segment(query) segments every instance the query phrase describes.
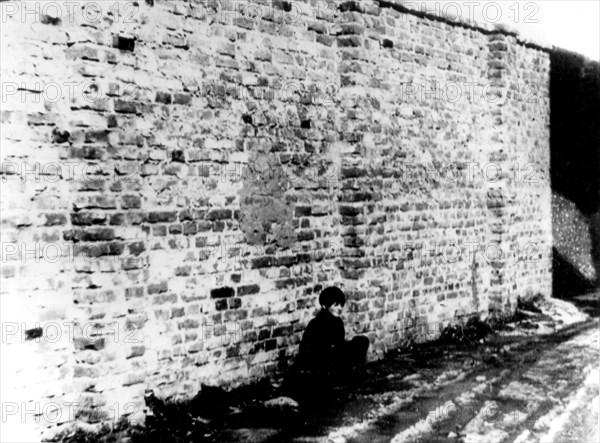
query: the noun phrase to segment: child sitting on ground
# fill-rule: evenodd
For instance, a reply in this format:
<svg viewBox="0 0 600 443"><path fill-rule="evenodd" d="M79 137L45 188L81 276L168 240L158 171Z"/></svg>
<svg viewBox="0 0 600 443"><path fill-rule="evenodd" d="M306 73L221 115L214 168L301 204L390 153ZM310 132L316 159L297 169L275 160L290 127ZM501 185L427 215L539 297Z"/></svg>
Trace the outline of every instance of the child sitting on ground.
<svg viewBox="0 0 600 443"><path fill-rule="evenodd" d="M345 341L345 332L343 322L340 317L346 298L342 290L336 287L329 287L320 292L319 301L322 309L309 323L304 333L295 365L294 375L296 379L293 383L296 396L305 398L312 393L322 393L337 384L343 383L348 377L356 366L364 364L369 345L369 339L364 336L356 336L350 341Z"/></svg>

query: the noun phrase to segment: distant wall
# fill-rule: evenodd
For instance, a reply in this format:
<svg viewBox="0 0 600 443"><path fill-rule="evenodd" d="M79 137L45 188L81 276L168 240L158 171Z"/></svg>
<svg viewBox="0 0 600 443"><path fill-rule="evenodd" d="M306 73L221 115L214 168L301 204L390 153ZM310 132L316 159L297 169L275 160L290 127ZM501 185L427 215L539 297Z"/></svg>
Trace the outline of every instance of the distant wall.
<svg viewBox="0 0 600 443"><path fill-rule="evenodd" d="M203 8L195 1L147 1L119 16L105 9L97 22L76 12L75 20L47 12L37 23L13 13L2 26L2 80L19 85L4 94L2 110L2 242L7 245L2 265L2 322L21 326L3 345L3 397L43 406L53 402L64 412L67 402L75 402L74 418L93 423L128 415L143 419L144 391L153 390L161 397L192 397L203 383L231 386L282 372L295 355L304 327L317 310L317 295L324 286L337 284L349 295L345 318L347 334L368 334L373 359L411 339L424 340L435 337L443 323L490 312L512 313L519 295L551 292L551 247L549 156L549 54L505 31L482 29L410 12L392 2L345 2L333 11L322 11L291 20L291 14L309 3L274 2L271 12L254 20ZM73 417L65 413L55 423L43 414L35 432L50 432ZM47 326L66 323L69 333L51 343ZM51 101L49 83L61 84L59 98ZM73 81L74 95L65 85Z"/></svg>

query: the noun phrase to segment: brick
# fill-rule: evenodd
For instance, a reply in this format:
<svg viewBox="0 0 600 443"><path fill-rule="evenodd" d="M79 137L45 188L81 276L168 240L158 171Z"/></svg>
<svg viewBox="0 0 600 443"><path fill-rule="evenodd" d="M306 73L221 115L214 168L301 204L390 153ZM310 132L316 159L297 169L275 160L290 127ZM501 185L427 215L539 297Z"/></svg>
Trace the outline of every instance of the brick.
<svg viewBox="0 0 600 443"><path fill-rule="evenodd" d="M73 230L65 231L63 236L64 240L76 242L82 241L85 242L95 242L110 241L115 239L115 234L114 229L110 228L89 228L87 229L77 229Z"/></svg>
<svg viewBox="0 0 600 443"><path fill-rule="evenodd" d="M308 241L314 240L315 237L314 232L310 231L299 231L297 235L297 239L299 242Z"/></svg>
<svg viewBox="0 0 600 443"><path fill-rule="evenodd" d="M228 347L226 351L226 358L238 357L240 349L239 345L235 345L237 346Z"/></svg>
<svg viewBox="0 0 600 443"><path fill-rule="evenodd" d="M295 208L295 216L298 217L306 217L310 216L312 212L312 208L309 206L299 206Z"/></svg>
<svg viewBox="0 0 600 443"><path fill-rule="evenodd" d="M265 342L260 342L254 344L249 353L252 354L256 354L265 350Z"/></svg>
<svg viewBox="0 0 600 443"><path fill-rule="evenodd" d="M200 323L196 320L188 318L178 323L178 329L197 329L200 327Z"/></svg>
<svg viewBox="0 0 600 443"><path fill-rule="evenodd" d="M141 207L141 198L138 196L128 195L124 195L122 198L122 203L121 205L122 209L140 209Z"/></svg>
<svg viewBox="0 0 600 443"><path fill-rule="evenodd" d="M232 297L236 294L235 293L234 289L230 287L223 287L219 288L213 289L210 292L211 298L225 298Z"/></svg>
<svg viewBox="0 0 600 443"><path fill-rule="evenodd" d="M348 37L340 37L337 39L338 47L342 48L353 47L361 47L363 44L363 40L361 37L355 36L350 36Z"/></svg>
<svg viewBox="0 0 600 443"><path fill-rule="evenodd" d="M254 284L252 285L241 286L237 288L237 293L238 297L244 296L246 295L257 294L261 291L259 285Z"/></svg>
<svg viewBox="0 0 600 443"><path fill-rule="evenodd" d="M154 211L149 213L148 212L147 221L150 223L169 223L177 221L177 212L173 211Z"/></svg>
<svg viewBox="0 0 600 443"><path fill-rule="evenodd" d="M344 179L347 178L355 178L365 176L367 173L365 169L361 168L342 168L342 172L341 170L343 180Z"/></svg>
<svg viewBox="0 0 600 443"><path fill-rule="evenodd" d="M489 44L489 49L492 51L507 51L508 49L508 44L505 42L500 41L496 41Z"/></svg>
<svg viewBox="0 0 600 443"><path fill-rule="evenodd" d="M306 253L299 253L295 255L298 259L298 263L310 263L311 261L311 255Z"/></svg>
<svg viewBox="0 0 600 443"><path fill-rule="evenodd" d="M193 235L197 234L198 230L197 223L195 222L187 222L183 224L183 234L186 235Z"/></svg>
<svg viewBox="0 0 600 443"><path fill-rule="evenodd" d="M109 143L111 131L105 130L89 130L91 131L86 131L85 136L85 143L98 143L102 144ZM92 158L94 157L89 157Z"/></svg>
<svg viewBox="0 0 600 443"><path fill-rule="evenodd" d="M116 209L116 199L112 196L92 194L82 193L76 197L73 207L76 211L84 209Z"/></svg>
<svg viewBox="0 0 600 443"><path fill-rule="evenodd" d="M69 141L71 136L69 131L55 127L52 131L52 142L54 143L61 144L65 143Z"/></svg>
<svg viewBox="0 0 600 443"><path fill-rule="evenodd" d="M41 14L41 18L40 23L54 26L58 26L62 24L62 21L60 17L53 16L48 14Z"/></svg>
<svg viewBox="0 0 600 443"><path fill-rule="evenodd" d="M73 225L98 225L105 224L107 220L107 214L102 212L80 212L76 213L71 213L71 221Z"/></svg>
<svg viewBox="0 0 600 443"><path fill-rule="evenodd" d="M135 38L127 36L119 35L114 35L113 38L113 44L112 42L113 47L117 48L123 51L133 52L135 48Z"/></svg>
<svg viewBox="0 0 600 443"><path fill-rule="evenodd" d="M43 329L39 327L35 328L25 330L25 337L26 341L30 340L34 340L42 337L43 335Z"/></svg>
<svg viewBox="0 0 600 443"><path fill-rule="evenodd" d="M146 372L144 371L139 371L137 372L129 372L125 374L125 379L123 382L123 386L125 387L143 383L146 379Z"/></svg>
<svg viewBox="0 0 600 443"><path fill-rule="evenodd" d="M219 299L221 300L216 300L215 304L215 308L217 311L221 311L229 309L228 308L228 304L227 299Z"/></svg>
<svg viewBox="0 0 600 443"><path fill-rule="evenodd" d="M229 209L221 209L217 210L213 210L209 211L205 218L208 220L216 220L231 219L232 217L232 211Z"/></svg>
<svg viewBox="0 0 600 443"><path fill-rule="evenodd" d="M46 218L45 219L44 225L47 226L54 226L63 225L67 224L67 218L66 214L56 213L46 213L42 215Z"/></svg>
<svg viewBox="0 0 600 443"><path fill-rule="evenodd" d="M175 273L174 271L175 276L190 276L192 272L192 270L191 266L177 266L179 267L175 268Z"/></svg>
<svg viewBox="0 0 600 443"><path fill-rule="evenodd" d="M273 265L274 259L273 257L259 257L261 258L256 258L252 260L252 265L250 266L254 269L259 268L269 267Z"/></svg>
<svg viewBox="0 0 600 443"><path fill-rule="evenodd" d="M92 366L79 364L74 366L73 375L74 378L98 378L100 374L100 370L99 367Z"/></svg>
<svg viewBox="0 0 600 443"><path fill-rule="evenodd" d="M173 224L175 225L170 225L168 229L169 234L173 235L182 234L183 232L183 226L180 224Z"/></svg>
<svg viewBox="0 0 600 443"><path fill-rule="evenodd" d="M96 350L96 351L104 349L105 345L105 339L103 338L89 339L91 338L74 338L74 346L76 350Z"/></svg>
<svg viewBox="0 0 600 443"><path fill-rule="evenodd" d="M311 20L308 24L308 29L315 32L319 34L326 34L328 33L328 29L326 24L318 21Z"/></svg>
<svg viewBox="0 0 600 443"><path fill-rule="evenodd" d="M247 331L249 332L244 332L242 338L243 336L243 341L248 342L254 343L255 342L258 340L258 335L256 331Z"/></svg>
<svg viewBox="0 0 600 443"><path fill-rule="evenodd" d="M267 328L262 328L259 332L258 340L260 341L268 339L271 337L271 330Z"/></svg>
<svg viewBox="0 0 600 443"><path fill-rule="evenodd" d="M87 44L76 44L71 47L67 48L65 51L66 58L72 60L80 59L84 60L99 61L100 59L98 48L92 46Z"/></svg>
<svg viewBox="0 0 600 443"><path fill-rule="evenodd" d="M144 288L142 287L131 287L125 289L125 296L126 300L129 300L133 298L140 298L144 297Z"/></svg>
<svg viewBox="0 0 600 443"><path fill-rule="evenodd" d="M171 104L172 102L172 97L170 93L164 92L157 92L156 95L155 101L159 103L167 104Z"/></svg>
<svg viewBox="0 0 600 443"><path fill-rule="evenodd" d="M184 163L186 162L185 155L185 151L181 150L175 150L171 152L171 161L174 162Z"/></svg>
<svg viewBox="0 0 600 443"><path fill-rule="evenodd" d="M191 221L195 219L194 212L190 210L184 210L179 213L179 220L182 221Z"/></svg>
<svg viewBox="0 0 600 443"><path fill-rule="evenodd" d="M334 42L335 42L335 38L327 35L318 34L316 38L316 42L326 46L333 46Z"/></svg>
<svg viewBox="0 0 600 443"><path fill-rule="evenodd" d="M242 320L244 320L248 318L248 314L247 310L238 309L236 310L228 310L228 311L224 313L224 320L227 322L238 322Z"/></svg>
<svg viewBox="0 0 600 443"><path fill-rule="evenodd" d="M117 99L114 103L114 108L115 112L119 113L132 114L137 114L139 111L137 103L132 101L126 100Z"/></svg>
<svg viewBox="0 0 600 443"><path fill-rule="evenodd" d="M228 305L229 309L234 309L232 310L239 309L242 305L242 300L238 298L230 298L229 301Z"/></svg>
<svg viewBox="0 0 600 443"><path fill-rule="evenodd" d="M291 325L288 325L284 326L279 326L274 328L272 336L274 337L287 336L291 334L293 330L292 326Z"/></svg>
<svg viewBox="0 0 600 443"><path fill-rule="evenodd" d="M338 7L341 12L347 12L351 11L364 12L366 11L365 7L366 6L362 4L360 0L355 0L357 1L346 1L339 4Z"/></svg>
<svg viewBox="0 0 600 443"><path fill-rule="evenodd" d="M70 158L78 158L90 160L99 160L104 159L105 155L105 150L97 146L84 146L80 147L70 147Z"/></svg>
<svg viewBox="0 0 600 443"><path fill-rule="evenodd" d="M144 356L146 349L147 348L143 345L135 345L137 346L132 346L127 352L126 357L127 359Z"/></svg>
<svg viewBox="0 0 600 443"><path fill-rule="evenodd" d="M0 269L0 275L4 278L14 278L16 275L16 268L13 266L8 265L4 264Z"/></svg>
<svg viewBox="0 0 600 443"><path fill-rule="evenodd" d="M154 294L163 293L168 291L168 284L166 281L162 281L164 282L149 284L147 287L147 293L150 294Z"/></svg>
<svg viewBox="0 0 600 443"><path fill-rule="evenodd" d="M188 106L192 104L192 96L189 94L176 93L173 97L173 103L179 105L183 105Z"/></svg>
<svg viewBox="0 0 600 443"><path fill-rule="evenodd" d="M295 254L293 255L287 255L279 257L275 257L272 262L272 265L277 267L284 266L289 267L297 264L300 263L300 257L297 257L299 256Z"/></svg>
<svg viewBox="0 0 600 443"><path fill-rule="evenodd" d="M152 234L156 236L166 236L168 231L167 226L163 225L159 225L157 226L153 226L152 229Z"/></svg>
<svg viewBox="0 0 600 443"><path fill-rule="evenodd" d="M145 243L142 241L138 241L136 242L132 242L127 244L127 248L128 248L130 254L137 256L144 252L146 249Z"/></svg>
<svg viewBox="0 0 600 443"><path fill-rule="evenodd" d="M293 278L289 278L291 279L287 279L279 280L275 281L275 285L277 289L287 289L292 288L296 286L296 280Z"/></svg>
<svg viewBox="0 0 600 443"><path fill-rule="evenodd" d="M81 257L96 258L104 256L110 256L121 255L125 248L125 244L121 242L116 242L100 243L76 245L73 249L75 257Z"/></svg>
<svg viewBox="0 0 600 443"><path fill-rule="evenodd" d="M360 35L365 33L365 28L364 26L357 23L342 23L340 26L340 30L339 34L344 35L352 34L353 35Z"/></svg>
<svg viewBox="0 0 600 443"><path fill-rule="evenodd" d="M177 295L173 293L168 293L164 294L161 294L153 297L153 304L158 305L160 305L168 303L176 303L177 301Z"/></svg>
<svg viewBox="0 0 600 443"><path fill-rule="evenodd" d="M382 47L385 48L393 48L394 46L394 42L391 40L387 39L383 39L382 42Z"/></svg>
<svg viewBox="0 0 600 443"><path fill-rule="evenodd" d="M138 314L136 315L131 315L127 317L125 324L125 330L130 332L132 335L141 330L145 325L147 319L145 314Z"/></svg>
<svg viewBox="0 0 600 443"><path fill-rule="evenodd" d="M89 304L100 303L108 303L116 301L116 294L111 290L78 290L74 292L74 299L75 303L85 303Z"/></svg>
<svg viewBox="0 0 600 443"><path fill-rule="evenodd" d="M204 236L197 236L195 242L195 246L198 248L208 248L212 249L213 248L218 247L218 244L213 245L208 243L208 237Z"/></svg>
<svg viewBox="0 0 600 443"><path fill-rule="evenodd" d="M351 280L357 280L361 279L364 275L364 271L355 269L342 269L341 272L342 277Z"/></svg>

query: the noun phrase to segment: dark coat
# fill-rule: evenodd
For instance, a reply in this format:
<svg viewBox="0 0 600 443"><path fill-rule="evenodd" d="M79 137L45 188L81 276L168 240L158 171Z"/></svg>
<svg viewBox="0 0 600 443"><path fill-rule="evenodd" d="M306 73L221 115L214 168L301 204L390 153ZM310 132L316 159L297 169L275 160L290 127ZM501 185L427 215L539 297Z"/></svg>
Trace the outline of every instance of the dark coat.
<svg viewBox="0 0 600 443"><path fill-rule="evenodd" d="M324 308L309 323L303 335L298 356L292 370L287 377L284 390L300 402L311 402L326 397L335 385L345 384L353 372L355 367L364 363L369 345L369 339L364 336L356 336L350 341L345 341L345 331L342 319L334 316Z"/></svg>
<svg viewBox="0 0 600 443"><path fill-rule="evenodd" d="M345 329L341 318L333 316L326 309L322 309L315 318L310 321L303 335L299 350L298 363L301 370L320 372L331 372L338 368L341 363L346 344L345 337Z"/></svg>

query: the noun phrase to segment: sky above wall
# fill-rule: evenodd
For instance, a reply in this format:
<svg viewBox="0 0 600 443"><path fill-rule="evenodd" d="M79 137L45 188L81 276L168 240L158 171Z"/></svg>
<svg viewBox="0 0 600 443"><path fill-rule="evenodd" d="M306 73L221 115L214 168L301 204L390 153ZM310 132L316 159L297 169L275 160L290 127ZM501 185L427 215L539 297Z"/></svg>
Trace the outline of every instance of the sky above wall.
<svg viewBox="0 0 600 443"><path fill-rule="evenodd" d="M580 53L594 60L600 60L600 0L541 0L535 1L521 0L475 1L466 0L450 1L445 0L429 1L416 0L412 1L406 1L426 10L443 16L452 17L459 15L464 19L470 19L492 23L504 23L517 29L523 37L537 42L551 44L566 49Z"/></svg>

